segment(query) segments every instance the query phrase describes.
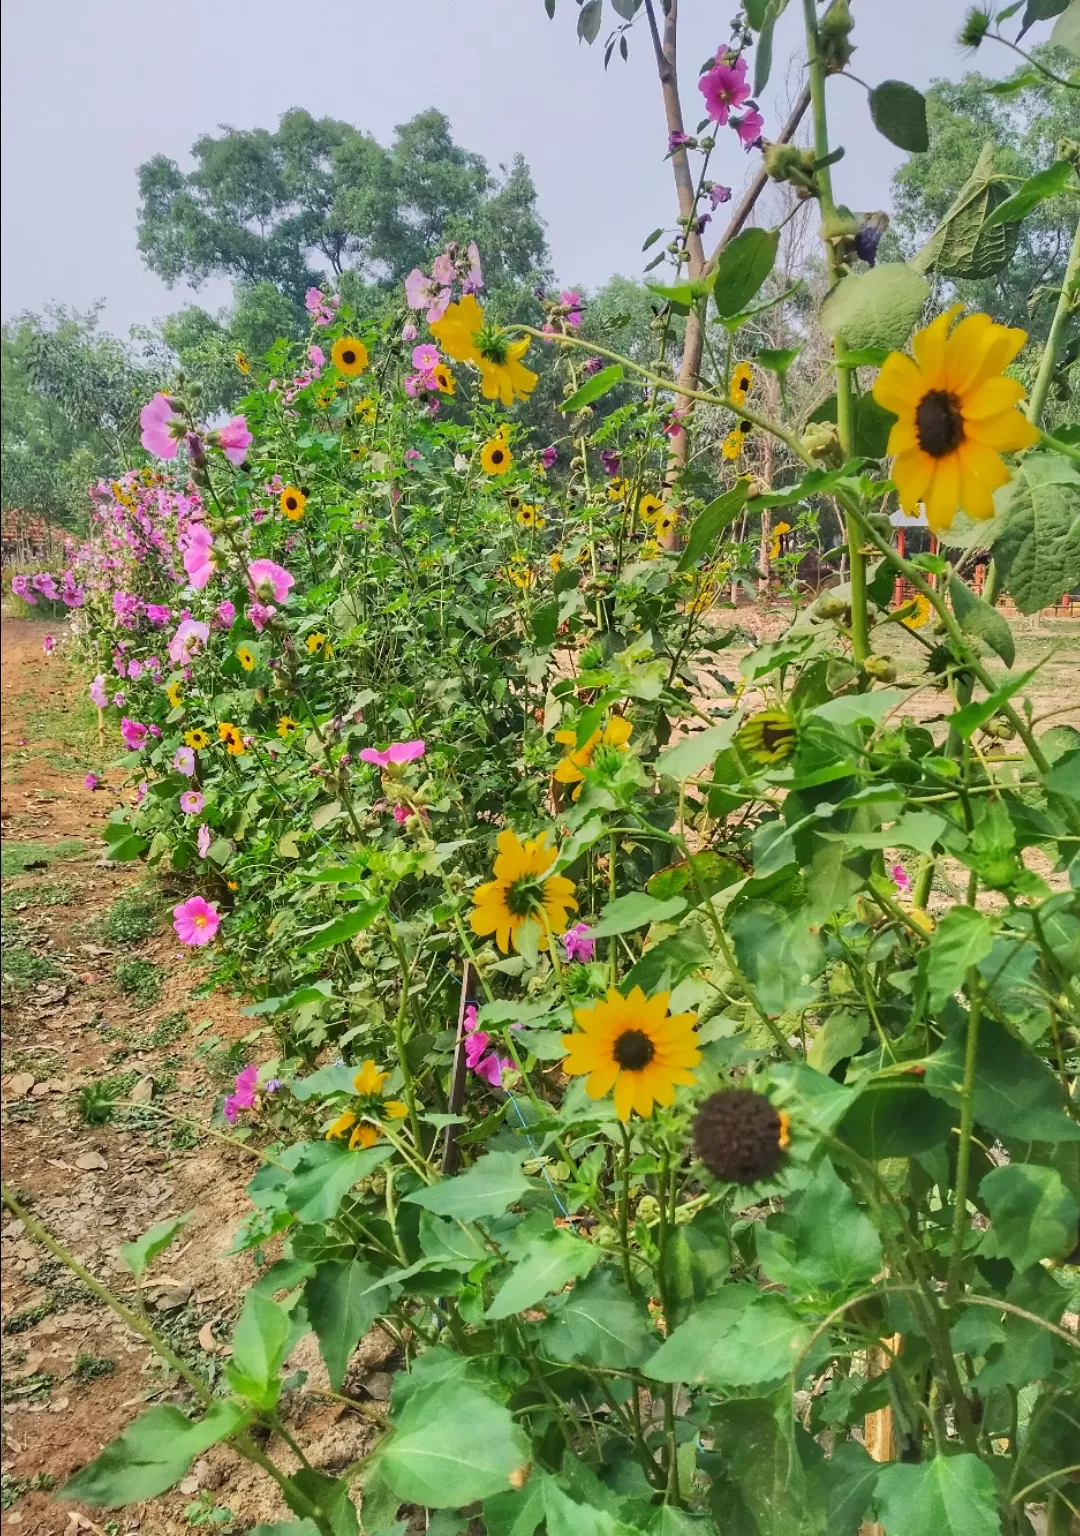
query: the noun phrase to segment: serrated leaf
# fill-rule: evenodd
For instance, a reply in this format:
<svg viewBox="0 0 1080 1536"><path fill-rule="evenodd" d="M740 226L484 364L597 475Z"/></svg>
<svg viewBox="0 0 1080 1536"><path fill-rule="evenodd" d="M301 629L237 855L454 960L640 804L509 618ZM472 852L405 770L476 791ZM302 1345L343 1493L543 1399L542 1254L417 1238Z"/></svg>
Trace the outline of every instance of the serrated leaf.
<svg viewBox="0 0 1080 1536"><path fill-rule="evenodd" d="M619 1276L609 1266L602 1266L575 1287L567 1300L539 1331L540 1351L547 1357L564 1363L578 1359L609 1369L624 1370L639 1367L656 1346L657 1339L643 1301L630 1295Z"/></svg>
<svg viewBox="0 0 1080 1536"><path fill-rule="evenodd" d="M1015 645L1011 628L1004 616L993 606L976 594L958 576L952 575L949 584L949 592L955 617L964 633L983 640L1010 669L1015 661Z"/></svg>
<svg viewBox="0 0 1080 1536"><path fill-rule="evenodd" d="M744 229L721 251L711 283L714 302L719 316L731 316L743 310L756 295L773 269L779 242L779 230Z"/></svg>
<svg viewBox="0 0 1080 1536"><path fill-rule="evenodd" d="M740 966L755 990L762 1006L771 1016L808 1006L818 995L817 978L825 965L826 955L823 942L817 928L808 923L805 913L798 909L792 911L771 902L753 901L738 906L726 920Z"/></svg>
<svg viewBox="0 0 1080 1536"><path fill-rule="evenodd" d="M679 1326L644 1366L644 1373L657 1381L702 1384L717 1390L764 1385L789 1375L797 1356L809 1340L811 1328L780 1295L760 1294L754 1286L730 1285L700 1305L685 1323Z"/></svg>
<svg viewBox="0 0 1080 1536"><path fill-rule="evenodd" d="M991 951L994 941L994 930L988 918L973 908L960 905L952 908L940 919L929 941L927 967L931 1006L938 1009L962 986L969 969L979 964Z"/></svg>
<svg viewBox="0 0 1080 1536"><path fill-rule="evenodd" d="M1080 469L1063 455L1038 451L1027 455L1015 471L1012 481L994 498L999 512L1004 510L1004 525L994 544L994 555L1004 583L1022 613L1031 614L1058 601L1062 594L1080 585Z"/></svg>
<svg viewBox="0 0 1080 1536"><path fill-rule="evenodd" d="M569 1281L583 1278L591 1271L601 1255L598 1247L565 1230L555 1229L536 1236L515 1264L512 1272L497 1292L485 1315L492 1320L507 1318L535 1305L553 1293L561 1291Z"/></svg>
<svg viewBox="0 0 1080 1536"><path fill-rule="evenodd" d="M325 1363L333 1391L340 1391L349 1359L358 1342L378 1316L389 1294L388 1287L380 1286L378 1274L372 1267L357 1260L346 1262L325 1262L318 1265L314 1274L306 1280L304 1296L308 1316L318 1340L320 1353Z"/></svg>
<svg viewBox="0 0 1080 1536"><path fill-rule="evenodd" d="M919 1464L889 1463L878 1474L874 1498L875 1516L891 1536L926 1536L930 1532L948 1532L952 1536L1000 1536L1001 1526L995 1479L989 1467L974 1454L963 1453L951 1456L939 1456Z"/></svg>
<svg viewBox="0 0 1080 1536"><path fill-rule="evenodd" d="M976 1121L1004 1136L1055 1143L1080 1141L1080 1126L1065 1113L1065 1097L1056 1076L1049 1067L991 1017L984 1017L981 1023L976 1066L974 1100ZM961 1026L952 1031L946 1041L926 1059L925 1085L928 1091L956 1107L963 1079L966 1029Z"/></svg>
<svg viewBox="0 0 1080 1536"><path fill-rule="evenodd" d="M457 1508L510 1490L526 1474L533 1456L528 1439L505 1406L468 1381L450 1379L412 1395L397 1419L393 1434L381 1450L379 1462L382 1476L401 1501L431 1508Z"/></svg>
<svg viewBox="0 0 1080 1536"><path fill-rule="evenodd" d="M997 225L1021 220L1042 202L1069 189L1080 190L1072 164L1065 160L1057 160L1051 166L1027 179L1012 196L1003 201L990 214L983 225L984 231Z"/></svg>
<svg viewBox="0 0 1080 1536"><path fill-rule="evenodd" d="M339 1142L315 1142L299 1161L295 1172L285 1188L283 1198L288 1209L293 1211L302 1222L311 1223L331 1220L336 1216L341 1202L355 1184L372 1173L376 1167L393 1155L393 1147L388 1142L351 1153Z"/></svg>
<svg viewBox="0 0 1080 1536"><path fill-rule="evenodd" d="M522 1171L520 1155L507 1152L491 1152L480 1158L470 1169L452 1178L443 1178L433 1185L414 1191L404 1197L404 1202L417 1204L435 1214L467 1221L503 1215L533 1187Z"/></svg>
<svg viewBox="0 0 1080 1536"><path fill-rule="evenodd" d="M835 335L842 335L848 348L886 347L894 351L902 348L920 315L930 290L926 279L905 262L881 263L869 271L845 276L827 295L820 308L819 319L825 329Z"/></svg>
<svg viewBox="0 0 1080 1536"><path fill-rule="evenodd" d="M785 1202L785 1209L757 1227L757 1253L763 1269L770 1278L796 1295L825 1294L837 1289L846 1290L872 1278L881 1267L881 1241L871 1221L858 1206L848 1185L841 1179L830 1161L824 1158L807 1186Z"/></svg>
<svg viewBox="0 0 1080 1536"><path fill-rule="evenodd" d="M677 569L681 571L688 570L702 558L711 553L717 537L738 515L746 501L749 485L747 480L740 479L730 490L721 494L700 512L691 526Z"/></svg>
<svg viewBox="0 0 1080 1536"><path fill-rule="evenodd" d="M197 1456L244 1425L250 1416L245 1406L231 1399L215 1403L201 1420L194 1422L172 1405L158 1405L146 1411L90 1463L74 1474L59 1491L62 1497L112 1509L152 1498L179 1482Z"/></svg>
<svg viewBox="0 0 1080 1536"><path fill-rule="evenodd" d="M992 1170L981 1180L979 1192L989 1211L991 1224L980 1245L980 1251L988 1256L1009 1259L1018 1271L1023 1271L1045 1259L1062 1259L1076 1246L1080 1208L1056 1169L1027 1163L1012 1163Z"/></svg>
<svg viewBox="0 0 1080 1536"><path fill-rule="evenodd" d="M930 149L925 98L917 89L901 81L887 80L870 92L869 103L872 120L880 133L893 144L904 150L921 153Z"/></svg>
<svg viewBox="0 0 1080 1536"><path fill-rule="evenodd" d="M988 215L1011 195L1011 184L996 175L994 169L995 144L987 140L970 176L928 241L912 260L912 266L919 272L936 272L949 277L977 278L991 276L1009 263L1015 250L1020 228L1015 224L999 225L987 231L983 228Z"/></svg>
<svg viewBox="0 0 1080 1536"><path fill-rule="evenodd" d="M558 407L561 412L568 413L582 409L607 393L624 379L624 371L621 364L614 364L602 370L589 379L567 400Z"/></svg>
<svg viewBox="0 0 1080 1536"><path fill-rule="evenodd" d="M255 1408L265 1411L273 1407L280 1393L282 1384L278 1373L288 1351L292 1337L292 1318L284 1306L258 1290L249 1290L232 1338L232 1355L226 1367L226 1377L231 1388L237 1395L250 1401Z"/></svg>

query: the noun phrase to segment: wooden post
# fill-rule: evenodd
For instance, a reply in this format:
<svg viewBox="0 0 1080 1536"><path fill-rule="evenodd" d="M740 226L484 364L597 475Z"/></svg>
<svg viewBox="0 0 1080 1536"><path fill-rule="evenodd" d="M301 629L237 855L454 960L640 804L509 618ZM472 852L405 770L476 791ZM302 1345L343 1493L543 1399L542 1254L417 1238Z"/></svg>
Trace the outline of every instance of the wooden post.
<svg viewBox="0 0 1080 1536"><path fill-rule="evenodd" d="M904 581L902 576L897 576L894 585L893 601L896 606L900 606L904 599ZM901 559L905 557L905 528L901 525L897 531L897 551Z"/></svg>
<svg viewBox="0 0 1080 1536"><path fill-rule="evenodd" d="M883 1463L896 1460L896 1443L893 1410L890 1405L866 1414L864 1421L864 1445L873 1460ZM872 1378L887 1372L893 1358L900 1352L903 1336L896 1334L886 1341L887 1348L875 1348L867 1352L867 1375ZM859 1536L886 1536L885 1529L878 1522L863 1522Z"/></svg>
<svg viewBox="0 0 1080 1536"><path fill-rule="evenodd" d="M471 961L465 960L463 967L453 1066L448 1108L450 1114L460 1115L464 1101L467 1070L466 1066L465 1043L466 1038L465 1021L467 1008L475 1004L477 976ZM454 1172L458 1159L458 1125L449 1125L446 1129L441 1165L442 1175L447 1176Z"/></svg>

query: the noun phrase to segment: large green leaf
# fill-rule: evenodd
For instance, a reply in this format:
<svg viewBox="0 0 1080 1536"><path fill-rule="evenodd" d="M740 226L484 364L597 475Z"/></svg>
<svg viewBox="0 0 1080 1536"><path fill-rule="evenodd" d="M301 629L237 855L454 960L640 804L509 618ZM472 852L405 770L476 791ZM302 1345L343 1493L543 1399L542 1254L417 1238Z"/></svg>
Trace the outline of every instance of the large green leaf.
<svg viewBox="0 0 1080 1536"><path fill-rule="evenodd" d="M699 773L722 751L731 746L739 721L733 717L687 737L659 755L656 764L657 772L671 778L681 780Z"/></svg>
<svg viewBox="0 0 1080 1536"><path fill-rule="evenodd" d="M569 413L582 409L607 393L624 379L624 371L622 365L614 364L600 371L590 378L564 402L559 406L560 412Z"/></svg>
<svg viewBox="0 0 1080 1536"><path fill-rule="evenodd" d="M293 1321L289 1311L264 1293L251 1289L247 1295L232 1338L232 1355L226 1367L226 1375L231 1389L239 1396L248 1400L257 1408L264 1410L274 1407L281 1390L279 1373L292 1341Z"/></svg>
<svg viewBox="0 0 1080 1536"><path fill-rule="evenodd" d="M726 1280L731 1268L732 1248L726 1220L719 1209L706 1207L688 1224L675 1226L669 1233L663 1257L663 1267L669 1319L676 1325L684 1321L695 1306L720 1289Z"/></svg>
<svg viewBox="0 0 1080 1536"><path fill-rule="evenodd" d="M668 921L684 912L688 903L682 896L674 896L663 901L639 891L615 898L603 909L597 922L590 927L590 938L604 938L630 932L653 923Z"/></svg>
<svg viewBox="0 0 1080 1536"><path fill-rule="evenodd" d="M928 947L926 968L931 1006L938 1009L963 985L969 969L976 966L989 955L994 943L994 929L986 915L966 906L957 906L950 909L937 924Z"/></svg>
<svg viewBox="0 0 1080 1536"><path fill-rule="evenodd" d="M989 1211L991 1224L980 1246L981 1251L989 1256L1009 1259L1020 1272L1045 1258L1061 1259L1076 1246L1080 1206L1066 1187L1056 1169L1028 1163L1012 1163L992 1170L981 1181L980 1194Z"/></svg>
<svg viewBox="0 0 1080 1536"><path fill-rule="evenodd" d="M715 1456L710 1504L718 1530L728 1536L854 1536L854 1526L828 1525L826 1503L830 1503L828 1467L819 1448L793 1416L790 1391L783 1390L771 1398L750 1398L718 1405L711 1418ZM851 1479L849 1466L838 1466L835 1480Z"/></svg>
<svg viewBox="0 0 1080 1536"><path fill-rule="evenodd" d="M310 1223L330 1220L336 1216L341 1202L358 1181L370 1175L378 1165L393 1155L393 1147L387 1142L355 1152L349 1152L342 1143L313 1143L313 1150L302 1158L284 1192L285 1205L302 1221Z"/></svg>
<svg viewBox="0 0 1080 1536"><path fill-rule="evenodd" d="M676 1329L644 1367L645 1374L658 1381L702 1384L718 1390L739 1387L760 1386L785 1378L809 1341L811 1328L780 1295L758 1293L756 1286L730 1285L703 1303Z"/></svg>
<svg viewBox="0 0 1080 1536"><path fill-rule="evenodd" d="M563 1362L578 1360L611 1369L625 1370L639 1367L656 1346L657 1338L643 1302L630 1294L616 1272L604 1265L574 1287L567 1300L539 1331L540 1351L549 1358Z"/></svg>
<svg viewBox="0 0 1080 1536"><path fill-rule="evenodd" d="M1030 614L1057 602L1063 593L1080 585L1080 468L1063 455L1047 452L1029 453L1016 470L1010 483L997 493L998 509L1004 507L1005 523L994 544L994 557L1005 585L1022 613Z"/></svg>
<svg viewBox="0 0 1080 1536"><path fill-rule="evenodd" d="M928 1093L919 1077L884 1078L865 1087L838 1125L836 1136L861 1156L875 1163L888 1158L907 1158L941 1146L947 1141L955 1117L948 1104Z"/></svg>
<svg viewBox="0 0 1080 1536"><path fill-rule="evenodd" d="M950 729L967 740L970 736L995 714L1017 693L1027 686L1042 664L1038 664L1010 678L991 694L982 699L973 701L957 710L947 717Z"/></svg>
<svg viewBox="0 0 1080 1536"><path fill-rule="evenodd" d="M300 949L299 954L307 955L347 941L372 925L386 908L385 898L358 901L346 914L318 928Z"/></svg>
<svg viewBox="0 0 1080 1536"><path fill-rule="evenodd" d="M727 927L733 941L738 962L766 1013L774 1016L809 1005L818 995L817 979L825 965L826 952L819 932L809 924L802 910L791 911L771 902L754 901L741 904L727 918Z"/></svg>
<svg viewBox="0 0 1080 1536"><path fill-rule="evenodd" d="M733 487L716 498L699 513L690 528L686 543L678 564L679 571L688 570L706 555L711 555L715 542L721 531L737 517L746 500L750 481L740 478Z"/></svg>
<svg viewBox="0 0 1080 1536"><path fill-rule="evenodd" d="M562 1491L553 1479L547 1478L543 1485L543 1510L546 1520L547 1536L639 1536L635 1529L623 1523L607 1510L575 1501Z"/></svg>
<svg viewBox="0 0 1080 1536"><path fill-rule="evenodd" d="M936 272L949 277L976 278L988 277L1005 267L1011 259L1018 239L1019 223L1009 223L986 230L984 226L988 215L1011 195L1011 183L998 177L994 170L995 144L987 140L969 178L922 250L913 258L912 265L920 272Z"/></svg>
<svg viewBox="0 0 1080 1536"><path fill-rule="evenodd" d="M384 1480L402 1501L432 1508L457 1508L509 1490L527 1471L533 1455L527 1437L507 1408L470 1382L452 1379L410 1398L397 1421L392 1435L379 1457Z"/></svg>
<svg viewBox="0 0 1080 1536"><path fill-rule="evenodd" d="M821 1294L837 1289L848 1289L871 1278L881 1267L882 1246L875 1227L857 1205L849 1187L839 1176L827 1157L819 1165L809 1185L785 1201L785 1212L770 1217L765 1225L756 1226L758 1256L766 1275L798 1295Z"/></svg>
<svg viewBox="0 0 1080 1536"><path fill-rule="evenodd" d="M346 1262L324 1262L306 1282L304 1296L308 1316L318 1340L320 1352L326 1365L332 1388L336 1391L340 1390L350 1356L359 1341L377 1317L389 1293L387 1288L380 1286L378 1273L358 1259Z"/></svg>
<svg viewBox="0 0 1080 1536"><path fill-rule="evenodd" d="M976 594L960 579L954 575L949 581L949 593L956 618L963 632L986 642L1009 668L1015 661L1015 646L1011 628L1004 616L992 605Z"/></svg>
<svg viewBox="0 0 1080 1536"><path fill-rule="evenodd" d="M1050 166L1027 179L1014 194L996 207L985 220L984 229L989 229L999 224L1021 220L1043 201L1076 186L1074 169L1069 161L1058 159Z"/></svg>
<svg viewBox="0 0 1080 1536"><path fill-rule="evenodd" d="M779 231L750 228L740 232L720 253L712 286L717 312L722 316L732 316L742 311L758 292L772 270L778 249Z"/></svg>
<svg viewBox="0 0 1080 1536"><path fill-rule="evenodd" d="M1025 1142L1042 1141L1051 1143L1080 1140L1080 1126L1067 1115L1062 1087L1052 1070L992 1017L984 1017L981 1022L976 1063L974 1101L976 1121L1003 1135ZM927 1058L924 1082L929 1091L954 1106L958 1105L963 1074L966 1030L962 1025L952 1031L946 1041Z"/></svg>
<svg viewBox="0 0 1080 1536"><path fill-rule="evenodd" d="M63 1498L113 1508L153 1498L179 1481L197 1456L247 1423L251 1412L242 1404L231 1399L215 1403L201 1420L193 1422L173 1405L158 1405L147 1410L93 1460L70 1478L60 1491Z"/></svg>
<svg viewBox="0 0 1080 1536"><path fill-rule="evenodd" d="M953 1536L1000 1536L1001 1521L994 1477L987 1465L974 1454L965 1453L952 1456L939 1456L920 1464L889 1463L879 1472L874 1499L876 1517L891 1536L926 1536L930 1533Z"/></svg>
<svg viewBox="0 0 1080 1536"><path fill-rule="evenodd" d="M485 1315L493 1319L507 1318L533 1306L552 1293L561 1291L570 1281L587 1276L600 1258L600 1248L566 1230L554 1229L537 1235L514 1265L512 1272L496 1294Z"/></svg>
<svg viewBox="0 0 1080 1536"><path fill-rule="evenodd" d="M905 263L883 263L868 271L843 277L822 302L819 316L822 326L831 333L842 335L848 348L874 346L898 349L903 346L920 315L929 293L929 285L925 278Z"/></svg>
<svg viewBox="0 0 1080 1536"><path fill-rule="evenodd" d="M870 91L869 101L871 116L879 132L892 143L902 149L913 152L925 152L930 148L925 97L916 89L902 81L888 80Z"/></svg>
<svg viewBox="0 0 1080 1536"><path fill-rule="evenodd" d="M405 1201L420 1205L437 1215L456 1218L465 1222L503 1215L533 1187L522 1171L520 1155L507 1152L491 1152L481 1158L469 1169L453 1178L444 1178L435 1184L415 1191L404 1197Z"/></svg>

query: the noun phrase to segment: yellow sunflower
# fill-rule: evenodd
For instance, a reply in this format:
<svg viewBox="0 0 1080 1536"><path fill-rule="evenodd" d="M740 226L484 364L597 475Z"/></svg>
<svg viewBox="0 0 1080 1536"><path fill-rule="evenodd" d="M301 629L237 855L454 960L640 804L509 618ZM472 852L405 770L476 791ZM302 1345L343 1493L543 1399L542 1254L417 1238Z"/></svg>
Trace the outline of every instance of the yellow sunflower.
<svg viewBox="0 0 1080 1536"><path fill-rule="evenodd" d="M354 407L354 413L363 421L368 424L374 423L376 416L375 401L369 396L358 401Z"/></svg>
<svg viewBox="0 0 1080 1536"><path fill-rule="evenodd" d="M432 370L438 391L449 396L455 395L456 383L453 373L447 365L440 363Z"/></svg>
<svg viewBox="0 0 1080 1536"><path fill-rule="evenodd" d="M292 521L299 521L305 515L306 503L306 495L300 488L290 485L284 488L279 497L279 502L282 512L286 518Z"/></svg>
<svg viewBox="0 0 1080 1536"><path fill-rule="evenodd" d="M471 915L471 927L480 938L494 934L500 951L508 954L511 943L517 948L518 931L524 922L532 918L541 932L539 948L547 948L549 928L555 935L566 931L568 910L577 910L573 882L562 876L544 876L557 859L558 849L547 847L547 832L523 843L512 830L506 829L498 835L492 880L477 887L473 894L474 910Z"/></svg>
<svg viewBox="0 0 1080 1536"><path fill-rule="evenodd" d="M545 520L535 505L527 504L522 504L517 511L516 520L519 526L529 529L539 529L544 526Z"/></svg>
<svg viewBox="0 0 1080 1536"><path fill-rule="evenodd" d="M642 544L640 552L641 558L646 561L656 559L662 552L661 546L654 538L649 538Z"/></svg>
<svg viewBox="0 0 1080 1536"><path fill-rule="evenodd" d="M753 382L753 370L749 362L739 362L732 372L729 394L734 401L741 403L749 392Z"/></svg>
<svg viewBox="0 0 1080 1536"><path fill-rule="evenodd" d="M480 451L481 466L488 475L500 476L508 472L513 462L513 456L504 437L500 434L482 444Z"/></svg>
<svg viewBox="0 0 1080 1536"><path fill-rule="evenodd" d="M248 672L254 670L257 664L257 658L250 648L245 645L237 646L235 654L243 669Z"/></svg>
<svg viewBox="0 0 1080 1536"><path fill-rule="evenodd" d="M529 348L529 338L513 340L501 329L487 322L484 312L474 296L470 294L449 305L441 318L430 325L431 332L445 353L455 361L473 363L481 374L481 391L486 399L499 399L507 408L517 399L525 399L533 392L538 376L523 365L521 360Z"/></svg>
<svg viewBox="0 0 1080 1536"><path fill-rule="evenodd" d="M667 1106L673 1102L676 1084L692 1085L696 1079L691 1069L702 1059L695 1031L696 1013L668 1014L670 992L661 992L647 1000L641 988L636 986L627 997L611 987L606 998L592 1007L575 1010L574 1018L581 1031L561 1037L568 1052L562 1068L569 1075L586 1075L585 1091L591 1099L600 1099L613 1091L617 1115L625 1123L635 1111L644 1118L652 1115L654 1104Z"/></svg>
<svg viewBox="0 0 1080 1536"><path fill-rule="evenodd" d="M183 739L185 744L194 750L203 750L210 744L210 736L206 730L196 727L185 732Z"/></svg>
<svg viewBox="0 0 1080 1536"><path fill-rule="evenodd" d="M168 702L173 709L181 707L182 699L181 683L175 679L165 689Z"/></svg>
<svg viewBox="0 0 1080 1536"><path fill-rule="evenodd" d="M676 514L666 507L653 521L653 534L658 542L673 534L677 526L678 519Z"/></svg>
<svg viewBox="0 0 1080 1536"><path fill-rule="evenodd" d="M219 737L226 746L229 755L239 756L243 754L245 750L242 734L237 726L230 722L220 722L218 726Z"/></svg>
<svg viewBox="0 0 1080 1536"><path fill-rule="evenodd" d="M576 731L569 729L556 732L555 739L559 744L569 746L573 749L564 757L555 770L554 777L557 782L576 785L572 797L577 800L582 790L585 778L584 769L592 766L598 750L606 748L616 752L625 752L633 730L632 723L623 716L613 715L604 728L595 730L579 749L576 745Z"/></svg>
<svg viewBox="0 0 1080 1536"><path fill-rule="evenodd" d="M371 1147L379 1140L380 1126L383 1121L404 1119L408 1113L407 1106L401 1100L387 1100L383 1098L383 1086L390 1074L377 1068L373 1059L367 1059L354 1077L353 1086L356 1097L345 1111L338 1116L326 1132L326 1140L347 1138L350 1150Z"/></svg>
<svg viewBox="0 0 1080 1536"><path fill-rule="evenodd" d="M330 655L330 649L327 644L327 635L320 632L313 632L307 636L305 644L308 654L313 656L320 652L325 650L326 655Z"/></svg>
<svg viewBox="0 0 1080 1536"><path fill-rule="evenodd" d="M235 362L238 369L242 374L246 375L250 373L250 364L245 354L238 349L235 353Z"/></svg>
<svg viewBox="0 0 1080 1536"><path fill-rule="evenodd" d="M922 593L918 593L915 598L913 611L901 621L904 626L912 631L923 628L934 616L934 609L930 599Z"/></svg>
<svg viewBox="0 0 1080 1536"><path fill-rule="evenodd" d="M293 718L286 715L279 718L276 724L276 729L277 733L282 740L288 739L298 728L298 722Z"/></svg>
<svg viewBox="0 0 1080 1536"><path fill-rule="evenodd" d="M768 766L776 765L788 759L794 752L797 742L797 730L794 722L785 710L776 708L757 712L746 720L736 733L735 740L738 747L755 762Z"/></svg>
<svg viewBox="0 0 1080 1536"><path fill-rule="evenodd" d="M620 501L626 496L628 489L628 485L625 479L621 477L614 477L608 482L607 493L610 500L615 501Z"/></svg>
<svg viewBox="0 0 1080 1536"><path fill-rule="evenodd" d="M365 371L368 366L368 350L364 343L353 337L343 337L335 341L331 350L331 359L334 366L339 372L347 377L356 377Z"/></svg>
<svg viewBox="0 0 1080 1536"><path fill-rule="evenodd" d="M513 561L508 565L506 574L510 582L520 590L528 590L535 584L535 574L529 565L518 561Z"/></svg>
<svg viewBox="0 0 1080 1536"><path fill-rule="evenodd" d="M1022 384L1002 372L1025 345L1027 332L995 323L985 314L969 315L949 331L961 305L954 305L911 339L914 358L894 351L885 361L872 389L876 402L899 417L889 435L888 452L895 456L892 471L902 510L911 513L924 502L930 528L939 533L949 528L959 508L976 520L993 516L993 492L1011 477L1000 455L1032 446L1040 438L1039 430L1016 409L1025 392Z"/></svg>
<svg viewBox="0 0 1080 1536"><path fill-rule="evenodd" d="M783 521L779 521L772 529L772 537L769 549L769 560L775 560L780 557L782 550L782 538L791 531L790 525Z"/></svg>
<svg viewBox="0 0 1080 1536"><path fill-rule="evenodd" d="M548 563L552 572L557 574L562 568L563 563L561 552L556 550L549 556Z"/></svg>
<svg viewBox="0 0 1080 1536"><path fill-rule="evenodd" d="M733 461L740 457L744 449L746 433L738 426L730 430L721 447L722 456L726 459Z"/></svg>
<svg viewBox="0 0 1080 1536"><path fill-rule="evenodd" d="M663 513L665 509L662 500L653 494L646 494L641 497L638 504L638 513L642 520L648 524Z"/></svg>

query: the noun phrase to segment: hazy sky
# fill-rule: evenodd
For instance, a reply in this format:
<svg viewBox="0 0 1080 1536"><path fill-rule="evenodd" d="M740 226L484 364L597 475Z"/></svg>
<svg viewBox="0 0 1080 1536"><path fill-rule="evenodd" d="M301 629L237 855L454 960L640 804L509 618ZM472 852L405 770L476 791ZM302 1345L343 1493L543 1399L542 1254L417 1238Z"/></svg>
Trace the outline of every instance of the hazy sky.
<svg viewBox="0 0 1080 1536"><path fill-rule="evenodd" d="M551 22L541 0L329 0L302 6L279 0L57 0L4 0L2 93L3 219L2 314L60 301L82 308L104 298L106 325L120 332L194 301L214 309L230 296L227 282L169 289L145 268L136 248L137 164L159 152L188 167L192 141L220 125L275 127L280 113L294 106L344 119L388 142L395 125L433 105L448 114L457 142L484 155L493 168L520 150L532 167L557 275L594 287L614 272L638 273L642 240L657 225L673 223L673 200L658 86L643 17L632 34L630 62L603 69L602 37L592 49L576 42L574 0L560 0ZM855 0L857 52L851 67L870 84L896 77L918 85L974 67L953 43L968 0ZM840 78L829 85L832 138L848 152L833 174L838 197L854 208L888 207L889 177L903 156L875 134L859 86ZM731 5L682 0L680 69L690 126L699 116L695 79L700 62L726 40ZM763 104L767 134L783 120L785 63L796 42L801 6L792 2L778 30L774 77ZM739 186L752 164L728 133L716 177ZM977 63L986 73L1007 74L1016 56L986 44Z"/></svg>

